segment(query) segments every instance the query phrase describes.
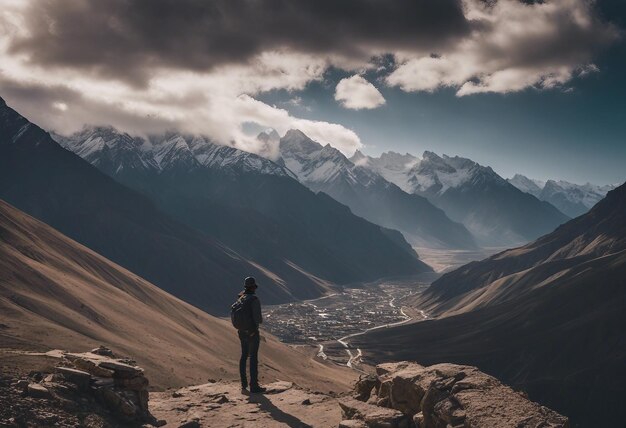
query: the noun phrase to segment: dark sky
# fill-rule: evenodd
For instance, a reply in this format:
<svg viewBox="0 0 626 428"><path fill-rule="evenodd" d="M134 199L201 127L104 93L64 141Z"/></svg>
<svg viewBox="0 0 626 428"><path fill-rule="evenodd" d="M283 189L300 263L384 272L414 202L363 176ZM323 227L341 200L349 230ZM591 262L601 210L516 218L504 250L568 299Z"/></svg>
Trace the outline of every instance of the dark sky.
<svg viewBox="0 0 626 428"><path fill-rule="evenodd" d="M318 141L334 145L348 155L359 149L374 156L388 150L420 154L425 150L468 157L492 167L506 178L518 172L539 179L563 179L575 182L616 183L626 180L626 83L625 2L621 0L547 0L539 2L514 0L301 0L133 0L0 0L0 97L41 126L62 133L71 133L86 125L110 125L135 134L174 130L204 134L216 141L254 151L259 148L249 129L272 127L281 132L297 127Z"/></svg>

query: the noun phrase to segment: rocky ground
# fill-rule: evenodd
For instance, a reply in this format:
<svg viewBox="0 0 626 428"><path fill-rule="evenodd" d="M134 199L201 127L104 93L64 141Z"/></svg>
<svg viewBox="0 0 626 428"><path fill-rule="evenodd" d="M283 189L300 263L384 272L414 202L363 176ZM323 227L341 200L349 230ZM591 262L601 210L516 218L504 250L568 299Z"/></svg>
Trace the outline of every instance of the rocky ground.
<svg viewBox="0 0 626 428"><path fill-rule="evenodd" d="M450 364L440 364L427 367L407 362L382 364L376 367L376 374L362 376L351 393L321 393L284 381L269 383L265 394L250 394L234 382L210 380L205 384L158 392L148 392L149 383L140 367L128 358L119 358L106 348L98 348L86 353L65 353L60 351L45 354L48 364L47 369L11 374L4 365L0 382L0 427L77 427L100 428L163 426L181 428L231 428L238 427L261 428L287 427L392 428L455 428L468 427L491 428L568 428L568 418L530 400L522 393L512 389L474 367ZM26 363L21 370L29 369Z"/></svg>
<svg viewBox="0 0 626 428"><path fill-rule="evenodd" d="M335 397L305 390L296 386L289 382L277 382L267 385L268 391L264 395L242 392L238 384L231 382L214 382L167 392L155 393L151 395L150 406L151 411L156 418L166 420L168 427L246 427L250 428L299 427L337 427L342 418L341 410Z"/></svg>
<svg viewBox="0 0 626 428"><path fill-rule="evenodd" d="M427 367L408 362L378 364L375 375L362 378L356 385L353 397L348 397L338 400L346 420L340 423L340 428L414 428L454 428L469 427L492 428L537 428L569 428L569 419L550 409L528 400L525 394L514 390L474 367L452 364L439 364Z"/></svg>

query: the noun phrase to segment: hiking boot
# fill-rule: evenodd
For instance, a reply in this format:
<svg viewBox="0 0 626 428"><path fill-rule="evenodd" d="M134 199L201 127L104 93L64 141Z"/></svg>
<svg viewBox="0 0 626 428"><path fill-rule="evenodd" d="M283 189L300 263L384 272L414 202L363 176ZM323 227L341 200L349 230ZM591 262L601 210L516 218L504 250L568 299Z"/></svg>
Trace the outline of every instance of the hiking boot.
<svg viewBox="0 0 626 428"><path fill-rule="evenodd" d="M267 389L258 385L257 385L250 387L250 392L253 393L264 393L268 390Z"/></svg>

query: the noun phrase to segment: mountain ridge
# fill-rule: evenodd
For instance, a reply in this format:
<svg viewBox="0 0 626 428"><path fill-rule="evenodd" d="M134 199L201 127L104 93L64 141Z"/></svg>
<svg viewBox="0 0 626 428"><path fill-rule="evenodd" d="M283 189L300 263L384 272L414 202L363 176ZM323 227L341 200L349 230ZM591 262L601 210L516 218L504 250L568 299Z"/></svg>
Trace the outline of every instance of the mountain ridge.
<svg viewBox="0 0 626 428"><path fill-rule="evenodd" d="M118 168L125 160L118 157L117 165L99 161L109 154L103 150L90 152L89 161L103 172L126 186L142 193L161 210L183 224L213 237L259 267L282 292L269 301L273 303L285 302L285 297L300 299L318 297L336 284L349 283L396 275L412 275L429 269L402 238L353 214L344 206L322 194L315 194L298 182L286 168L270 160L232 147L214 144L201 137L168 134L151 138L132 147L131 159L142 155L155 160L140 164L132 171ZM58 139L75 153L91 145L91 141L101 138L97 130ZM117 152L119 140L121 154L128 154L124 149L129 136L115 131L106 146Z"/></svg>
<svg viewBox="0 0 626 428"><path fill-rule="evenodd" d="M248 272L271 284L271 280L262 270L216 240L178 223L157 209L155 205L138 193L116 182L76 155L60 146L44 131L3 103L0 112L0 197L12 205L50 225L64 234L187 301L192 301L207 310L222 313L238 290L243 272ZM286 291L278 287L268 287L268 294L278 298L291 298Z"/></svg>
<svg viewBox="0 0 626 428"><path fill-rule="evenodd" d="M383 358L414 359L423 364L444 360L456 363L476 365L482 370L528 392L530 397L571 417L573 423L585 426L619 426L625 415L619 403L626 399L620 380L626 376L626 346L621 328L626 322L626 290L623 279L626 275L626 184L612 191L589 212L560 226L554 231L525 246L504 251L482 261L470 263L442 276L421 295L406 302L432 315L432 320L388 328L384 332L371 332L350 340L375 362ZM589 408L603 409L601 415L590 415Z"/></svg>
<svg viewBox="0 0 626 428"><path fill-rule="evenodd" d="M545 181L530 179L520 174L517 174L508 180L509 182L522 190L535 196L541 200L547 201L572 218L577 217L587 212L598 202L606 196L607 192L618 187L614 185L596 185L588 183L582 185L572 183L562 180L549 180Z"/></svg>
<svg viewBox="0 0 626 428"><path fill-rule="evenodd" d="M298 178L301 182L314 191L327 193L338 201L347 205L358 215L383 226L401 231L412 245L439 248L474 249L476 245L470 233L461 225L450 220L443 211L434 206L424 198L417 195L410 195L377 173L354 163L337 150L328 144L324 146L311 139L299 130L290 130L280 139L279 152L285 164Z"/></svg>
<svg viewBox="0 0 626 428"><path fill-rule="evenodd" d="M481 165L470 159L457 156L438 155L431 151L425 151L421 158L412 155L384 154L377 158L370 157L359 153L355 160L361 165L386 176L405 191L423 196L440 208L454 221L462 223L476 238L480 245L490 247L512 246L523 244L551 231L569 218L553 206L521 191L496 173L491 167Z"/></svg>

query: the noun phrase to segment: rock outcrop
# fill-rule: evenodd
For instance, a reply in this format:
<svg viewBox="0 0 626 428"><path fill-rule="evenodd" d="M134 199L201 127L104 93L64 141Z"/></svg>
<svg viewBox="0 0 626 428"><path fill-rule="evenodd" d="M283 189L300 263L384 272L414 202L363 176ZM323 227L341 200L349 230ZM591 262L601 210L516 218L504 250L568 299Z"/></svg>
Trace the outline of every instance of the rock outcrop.
<svg viewBox="0 0 626 428"><path fill-rule="evenodd" d="M355 387L354 397L340 399L339 403L345 418L340 427L401 428L494 427L544 427L565 428L570 426L567 418L539 404L529 401L523 393L517 392L474 367L451 364L439 364L427 367L408 362L380 364L376 369L377 375L362 378Z"/></svg>
<svg viewBox="0 0 626 428"><path fill-rule="evenodd" d="M104 405L121 420L129 422L146 422L151 421L148 405L148 380L144 375L143 370L131 359L117 359L109 349L101 347L88 352L79 354L69 353L64 354L64 365L57 367L57 372L65 379L90 392L96 400Z"/></svg>
<svg viewBox="0 0 626 428"><path fill-rule="evenodd" d="M20 379L12 382L13 389L21 394L11 400L15 402L24 400L24 407L48 409L22 416L23 421L18 420L21 412L18 408L12 410L13 417L0 422L0 426L22 426L21 422L34 426L47 426L50 418L41 421L41 414L50 414L55 416L52 424L88 426L86 416L82 416L74 422L63 416L65 410L69 415L88 415L93 419L103 420L101 426L110 426L120 424L136 426L144 424L161 425L150 413L148 406L149 393L148 388L149 383L142 369L132 360L125 358L116 358L112 351L103 347L84 353L63 353L59 362L53 373L32 372L27 379ZM109 418L108 424L103 423Z"/></svg>

